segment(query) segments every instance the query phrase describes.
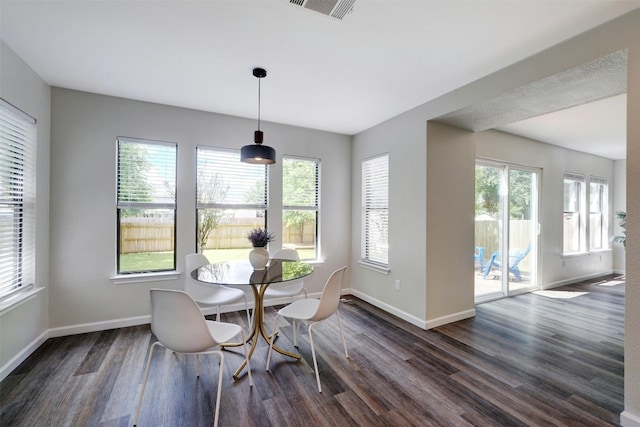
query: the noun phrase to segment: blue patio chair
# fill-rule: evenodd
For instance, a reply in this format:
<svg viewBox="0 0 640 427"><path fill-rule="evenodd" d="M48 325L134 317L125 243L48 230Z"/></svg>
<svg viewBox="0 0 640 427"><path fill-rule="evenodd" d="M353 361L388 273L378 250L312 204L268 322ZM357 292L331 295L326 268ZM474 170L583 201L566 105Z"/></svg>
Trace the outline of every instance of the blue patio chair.
<svg viewBox="0 0 640 427"><path fill-rule="evenodd" d="M517 250L509 251L509 264L508 268L511 273L515 276L516 281L520 282L522 280L521 273L517 265L527 256L530 251L531 247L531 243L530 241L523 251ZM500 269L502 268L501 259L501 251L497 251L492 254L490 261L486 265L483 276L483 279L487 277L493 267Z"/></svg>
<svg viewBox="0 0 640 427"><path fill-rule="evenodd" d="M474 258L474 262L478 262L479 270L482 272L484 269L484 256L485 248L483 247L475 247Z"/></svg>

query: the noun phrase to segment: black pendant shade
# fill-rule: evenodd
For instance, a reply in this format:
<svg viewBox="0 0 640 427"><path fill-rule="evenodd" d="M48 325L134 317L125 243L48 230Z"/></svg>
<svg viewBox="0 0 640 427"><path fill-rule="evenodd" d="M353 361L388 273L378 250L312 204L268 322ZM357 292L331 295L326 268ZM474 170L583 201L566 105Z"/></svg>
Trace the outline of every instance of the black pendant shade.
<svg viewBox="0 0 640 427"><path fill-rule="evenodd" d="M257 164L275 164L276 153L273 148L262 144L264 136L263 132L260 129L260 79L266 77L267 74L265 69L259 68L253 68L253 75L258 78L258 129L254 133L254 144L241 147L241 161L246 163Z"/></svg>

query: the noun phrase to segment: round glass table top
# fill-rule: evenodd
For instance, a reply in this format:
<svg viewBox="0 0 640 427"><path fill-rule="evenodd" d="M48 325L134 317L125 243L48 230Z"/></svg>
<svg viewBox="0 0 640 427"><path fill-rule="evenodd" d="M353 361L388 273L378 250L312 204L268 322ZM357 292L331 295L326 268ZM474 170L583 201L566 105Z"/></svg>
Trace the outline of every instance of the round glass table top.
<svg viewBox="0 0 640 427"><path fill-rule="evenodd" d="M196 280L207 283L223 285L256 285L269 284L296 280L311 274L314 270L313 266L303 262L272 259L264 270L254 270L248 260L220 262L206 265L192 271L191 276Z"/></svg>

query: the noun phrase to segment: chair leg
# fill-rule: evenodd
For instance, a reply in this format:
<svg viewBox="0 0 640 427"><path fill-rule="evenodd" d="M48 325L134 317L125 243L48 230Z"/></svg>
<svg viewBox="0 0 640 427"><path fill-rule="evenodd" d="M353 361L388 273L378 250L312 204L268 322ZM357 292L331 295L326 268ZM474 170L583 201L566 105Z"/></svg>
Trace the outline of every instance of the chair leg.
<svg viewBox="0 0 640 427"><path fill-rule="evenodd" d="M251 318L250 314L247 299L245 294L244 298L245 304L245 308L247 315L248 327L250 327L251 323Z"/></svg>
<svg viewBox="0 0 640 427"><path fill-rule="evenodd" d="M274 343L272 342L274 341L273 337L275 336L277 329L277 323L279 316L277 314L274 323L274 327L271 341L266 365L266 371L270 371L270 361Z"/></svg>
<svg viewBox="0 0 640 427"><path fill-rule="evenodd" d="M510 268L510 270L514 275L516 279L517 283L518 282L522 281L522 279L520 271L518 267L512 267L514 268Z"/></svg>
<svg viewBox="0 0 640 427"><path fill-rule="evenodd" d="M252 374L250 363L248 356L246 345L246 339L245 341L244 331L241 331L241 336L243 344L243 350L244 352L247 369L250 383L250 386L253 387L253 383Z"/></svg>
<svg viewBox="0 0 640 427"><path fill-rule="evenodd" d="M348 359L349 358L347 348L345 339L341 323L341 319L338 310L336 310L336 314L338 321L339 328L342 340L346 358Z"/></svg>
<svg viewBox="0 0 640 427"><path fill-rule="evenodd" d="M143 384L141 390L133 425L137 427L137 424L141 407L146 386L153 352L156 346L157 345L161 345L158 341L151 346L147 360L147 365L145 369Z"/></svg>
<svg viewBox="0 0 640 427"><path fill-rule="evenodd" d="M200 376L200 361L198 353L196 356L197 364L197 378L201 377Z"/></svg>
<svg viewBox="0 0 640 427"><path fill-rule="evenodd" d="M299 326L299 320L295 319L293 319L293 323L292 328L293 326L294 342L294 347L297 348L298 348L297 335L299 334L297 334Z"/></svg>
<svg viewBox="0 0 640 427"><path fill-rule="evenodd" d="M218 305L217 308L217 314L216 321L219 322L220 320L220 305Z"/></svg>
<svg viewBox="0 0 640 427"><path fill-rule="evenodd" d="M215 407L214 423L214 427L218 427L219 417L219 411L221 399L222 383L223 379L224 363L224 356L222 351L215 352L220 355L220 362L218 383L216 400Z"/></svg>
<svg viewBox="0 0 640 427"><path fill-rule="evenodd" d="M312 355L314 364L314 368L319 392L321 393L322 392L317 363L316 355L313 341L312 332L312 327L318 323L314 323L308 327L309 340L312 352Z"/></svg>

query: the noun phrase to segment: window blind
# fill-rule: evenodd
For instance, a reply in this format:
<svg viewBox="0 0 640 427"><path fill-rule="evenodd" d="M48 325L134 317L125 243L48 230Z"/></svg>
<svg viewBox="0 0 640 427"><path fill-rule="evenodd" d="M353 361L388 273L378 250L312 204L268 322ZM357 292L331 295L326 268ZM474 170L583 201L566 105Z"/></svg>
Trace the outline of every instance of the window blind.
<svg viewBox="0 0 640 427"><path fill-rule="evenodd" d="M240 161L240 152L236 150L228 150L205 147L197 147L197 208L244 209L267 209L267 170L266 165L244 163Z"/></svg>
<svg viewBox="0 0 640 427"><path fill-rule="evenodd" d="M35 281L35 212L36 200L35 196L36 174L36 121L0 98L0 297L8 295L27 285L32 285Z"/></svg>
<svg viewBox="0 0 640 427"><path fill-rule="evenodd" d="M363 204L363 232L362 257L363 261L383 266L388 266L388 199L389 185L388 154L365 160L362 165L362 182L363 188L362 192Z"/></svg>
<svg viewBox="0 0 640 427"><path fill-rule="evenodd" d="M136 207L141 208L149 207L174 209L176 198L175 194L177 145L173 143L150 141L128 138L118 138L118 208Z"/></svg>

